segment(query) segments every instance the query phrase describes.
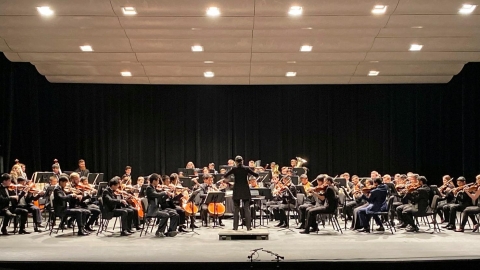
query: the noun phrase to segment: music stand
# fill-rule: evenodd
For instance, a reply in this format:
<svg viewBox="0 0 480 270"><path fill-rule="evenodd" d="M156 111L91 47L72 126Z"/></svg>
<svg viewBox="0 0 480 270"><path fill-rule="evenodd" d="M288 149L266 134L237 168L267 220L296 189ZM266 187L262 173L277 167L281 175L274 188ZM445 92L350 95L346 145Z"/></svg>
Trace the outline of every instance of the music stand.
<svg viewBox="0 0 480 270"><path fill-rule="evenodd" d="M299 192L305 195L306 196L307 196L306 191L303 185L299 184L301 185L296 185L296 189L298 193Z"/></svg>
<svg viewBox="0 0 480 270"><path fill-rule="evenodd" d="M292 173L293 171L294 175L299 176L306 173L306 170L303 168L292 168Z"/></svg>
<svg viewBox="0 0 480 270"><path fill-rule="evenodd" d="M219 168L219 172L221 169L225 169L226 171L227 172L233 168L233 166L224 165L220 165Z"/></svg>
<svg viewBox="0 0 480 270"><path fill-rule="evenodd" d="M344 178L336 178L335 177L334 182L338 184L338 187L347 187L347 180Z"/></svg>
<svg viewBox="0 0 480 270"><path fill-rule="evenodd" d="M35 172L32 177L33 180L35 184L38 183L49 183L49 178L55 174L52 172Z"/></svg>
<svg viewBox="0 0 480 270"><path fill-rule="evenodd" d="M139 192L139 198L141 198L145 197L145 192L148 186L148 184L143 184L141 187L140 191Z"/></svg>
<svg viewBox="0 0 480 270"><path fill-rule="evenodd" d="M258 172L259 176L257 180L257 183L263 183L264 186L269 185L270 185L271 181L271 176L270 172Z"/></svg>
<svg viewBox="0 0 480 270"><path fill-rule="evenodd" d="M91 184L96 185L97 183L102 182L103 182L103 178L104 174L102 173L90 173L87 175L88 183Z"/></svg>
<svg viewBox="0 0 480 270"><path fill-rule="evenodd" d="M101 197L105 188L107 187L108 183L106 182L99 182L98 189L98 197Z"/></svg>
<svg viewBox="0 0 480 270"><path fill-rule="evenodd" d="M198 189L198 190L193 191L188 200L187 203L191 205L192 212L194 208L195 202L194 203L196 197L200 191L202 189ZM197 235L201 235L199 233L195 232L194 228L195 228L194 224L192 222L191 227L191 232ZM192 214L195 221L195 214L197 213L193 213ZM208 213L207 214L208 216Z"/></svg>
<svg viewBox="0 0 480 270"><path fill-rule="evenodd" d="M217 220L218 216L216 204L218 204L222 203L225 199L225 192L215 191L211 192L208 192L205 200L205 204L208 206L210 203L214 203L214 214L213 212L214 220L214 224L212 228L218 227L223 229L222 227L218 226L217 225Z"/></svg>
<svg viewBox="0 0 480 270"><path fill-rule="evenodd" d="M292 184L297 185L298 185L299 181L299 176L290 176L291 182Z"/></svg>

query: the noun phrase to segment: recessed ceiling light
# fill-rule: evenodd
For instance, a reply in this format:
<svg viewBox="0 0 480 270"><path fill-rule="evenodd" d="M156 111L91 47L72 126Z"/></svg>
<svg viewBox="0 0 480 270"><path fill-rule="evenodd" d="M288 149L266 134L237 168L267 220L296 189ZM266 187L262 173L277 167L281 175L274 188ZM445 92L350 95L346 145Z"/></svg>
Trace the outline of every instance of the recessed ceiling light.
<svg viewBox="0 0 480 270"><path fill-rule="evenodd" d="M121 75L125 77L127 77L132 76L131 72L127 71L123 72L121 72Z"/></svg>
<svg viewBox="0 0 480 270"><path fill-rule="evenodd" d="M384 14L386 12L387 8L387 6L385 5L375 5L371 12L374 14Z"/></svg>
<svg viewBox="0 0 480 270"><path fill-rule="evenodd" d="M313 47L309 45L303 45L302 47L301 45L300 51L303 52L308 52L312 51L312 49Z"/></svg>
<svg viewBox="0 0 480 270"><path fill-rule="evenodd" d="M373 71L373 70L369 72L368 76L377 76L379 73L379 71Z"/></svg>
<svg viewBox="0 0 480 270"><path fill-rule="evenodd" d="M80 49L85 52L89 52L93 51L92 47L89 45L83 45L85 46L80 46Z"/></svg>
<svg viewBox="0 0 480 270"><path fill-rule="evenodd" d="M465 4L464 4L460 10L459 8L459 13L462 14L470 14L476 9L477 5Z"/></svg>
<svg viewBox="0 0 480 270"><path fill-rule="evenodd" d="M414 26L410 28L417 29L421 29L424 27L422 26Z"/></svg>
<svg viewBox="0 0 480 270"><path fill-rule="evenodd" d="M287 63L291 64L295 64L297 62L295 61L287 61Z"/></svg>
<svg viewBox="0 0 480 270"><path fill-rule="evenodd" d="M306 27L301 29L305 30L311 30L314 28L310 27Z"/></svg>
<svg viewBox="0 0 480 270"><path fill-rule="evenodd" d="M203 46L197 45L193 45L195 46L191 46L192 53L193 52L202 52L203 50Z"/></svg>
<svg viewBox="0 0 480 270"><path fill-rule="evenodd" d="M50 16L54 14L54 11L49 8L51 7L45 6L40 6L42 7L37 7L37 11L43 16Z"/></svg>
<svg viewBox="0 0 480 270"><path fill-rule="evenodd" d="M205 77L209 78L214 77L214 72L208 71L206 72L204 72L204 77Z"/></svg>
<svg viewBox="0 0 480 270"><path fill-rule="evenodd" d="M412 44L409 50L410 51L420 51L423 47L423 45L416 44Z"/></svg>
<svg viewBox="0 0 480 270"><path fill-rule="evenodd" d="M210 64L214 63L214 61L204 61L205 64Z"/></svg>
<svg viewBox="0 0 480 270"><path fill-rule="evenodd" d="M136 15L137 13L135 8L133 7L122 7L123 14L126 15Z"/></svg>
<svg viewBox="0 0 480 270"><path fill-rule="evenodd" d="M380 61L370 61L370 63L378 63Z"/></svg>
<svg viewBox="0 0 480 270"><path fill-rule="evenodd" d="M216 7L209 7L206 12L207 15L210 16L219 16L220 14L220 10Z"/></svg>
<svg viewBox="0 0 480 270"><path fill-rule="evenodd" d="M295 77L296 76L296 72L287 72L286 75L286 77Z"/></svg>
<svg viewBox="0 0 480 270"><path fill-rule="evenodd" d="M292 16L297 16L302 15L303 9L301 6L294 6L290 7L288 14Z"/></svg>

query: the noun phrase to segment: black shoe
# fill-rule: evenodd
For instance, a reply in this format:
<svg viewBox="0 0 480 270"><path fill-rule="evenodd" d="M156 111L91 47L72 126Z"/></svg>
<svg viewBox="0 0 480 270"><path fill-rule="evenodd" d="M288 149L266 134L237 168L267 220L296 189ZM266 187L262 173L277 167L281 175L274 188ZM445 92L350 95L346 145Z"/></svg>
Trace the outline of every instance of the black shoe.
<svg viewBox="0 0 480 270"><path fill-rule="evenodd" d="M221 222L220 221L219 226L220 226L224 227L225 225Z"/></svg>
<svg viewBox="0 0 480 270"><path fill-rule="evenodd" d="M371 231L367 228L362 228L356 231L359 232L364 232L368 233Z"/></svg>
<svg viewBox="0 0 480 270"><path fill-rule="evenodd" d="M140 226L136 226L135 228L138 232L139 231L142 229Z"/></svg>
<svg viewBox="0 0 480 270"><path fill-rule="evenodd" d="M196 228L200 228L198 226L192 223L190 226L191 229L192 227L196 229Z"/></svg>
<svg viewBox="0 0 480 270"><path fill-rule="evenodd" d="M480 224L475 224L473 229L472 232L474 232L478 231Z"/></svg>
<svg viewBox="0 0 480 270"><path fill-rule="evenodd" d="M87 236L90 235L83 230L79 230L77 234L79 236Z"/></svg>
<svg viewBox="0 0 480 270"><path fill-rule="evenodd" d="M35 232L39 232L39 233L44 231L42 230L37 227L35 228L34 229Z"/></svg>
<svg viewBox="0 0 480 270"><path fill-rule="evenodd" d="M386 229L382 226L374 230L380 232L384 232L385 230Z"/></svg>
<svg viewBox="0 0 480 270"><path fill-rule="evenodd" d="M410 227L406 229L406 232L415 232L419 231L418 227L416 226L408 226Z"/></svg>
<svg viewBox="0 0 480 270"><path fill-rule="evenodd" d="M134 234L136 232L130 229L127 229L129 230L125 230L130 234Z"/></svg>
<svg viewBox="0 0 480 270"><path fill-rule="evenodd" d="M284 224L285 223L281 222L276 225L274 226L276 227L280 227L284 225Z"/></svg>
<svg viewBox="0 0 480 270"><path fill-rule="evenodd" d="M278 227L281 228L288 228L288 225L286 223L280 226Z"/></svg>
<svg viewBox="0 0 480 270"><path fill-rule="evenodd" d="M122 231L120 235L123 236L128 236L132 234L126 230L125 230L123 231Z"/></svg>
<svg viewBox="0 0 480 270"><path fill-rule="evenodd" d="M31 232L24 231L26 230L24 229L20 229L18 233L21 234L30 234Z"/></svg>
<svg viewBox="0 0 480 270"><path fill-rule="evenodd" d="M67 226L67 228L70 228L68 229L73 228L73 222L69 222Z"/></svg>
<svg viewBox="0 0 480 270"><path fill-rule="evenodd" d="M167 233L167 236L170 237L174 237L179 233L176 231L171 231Z"/></svg>
<svg viewBox="0 0 480 270"><path fill-rule="evenodd" d="M1 231L2 235L9 235L9 234L6 228L2 228Z"/></svg>
<svg viewBox="0 0 480 270"><path fill-rule="evenodd" d="M446 224L448 225L440 226L445 229L449 227L450 225L451 224Z"/></svg>
<svg viewBox="0 0 480 270"><path fill-rule="evenodd" d="M156 237L165 237L165 234L161 232L157 231L155 234Z"/></svg>
<svg viewBox="0 0 480 270"><path fill-rule="evenodd" d="M82 230L84 231L82 232L88 235L89 235L92 233L88 231L84 228Z"/></svg>
<svg viewBox="0 0 480 270"><path fill-rule="evenodd" d="M95 230L89 225L87 225L84 229L89 232L94 232L97 230Z"/></svg>
<svg viewBox="0 0 480 270"><path fill-rule="evenodd" d="M453 225L449 225L445 228L448 230L455 230L455 226Z"/></svg>
<svg viewBox="0 0 480 270"><path fill-rule="evenodd" d="M182 227L179 227L178 230L178 232L189 232L187 230Z"/></svg>
<svg viewBox="0 0 480 270"><path fill-rule="evenodd" d="M297 229L305 229L305 225L304 224L299 224L301 225L295 228Z"/></svg>
<svg viewBox="0 0 480 270"><path fill-rule="evenodd" d="M251 231L252 230L251 226L250 228L247 228L247 231Z"/></svg>
<svg viewBox="0 0 480 270"><path fill-rule="evenodd" d="M301 231L300 234L309 234L310 233L309 230L303 230L305 231Z"/></svg>

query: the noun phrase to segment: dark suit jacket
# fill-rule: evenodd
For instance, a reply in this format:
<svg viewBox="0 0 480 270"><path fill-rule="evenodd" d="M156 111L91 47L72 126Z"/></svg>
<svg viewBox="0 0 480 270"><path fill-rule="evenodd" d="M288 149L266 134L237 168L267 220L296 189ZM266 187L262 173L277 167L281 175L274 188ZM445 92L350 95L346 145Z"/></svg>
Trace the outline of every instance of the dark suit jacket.
<svg viewBox="0 0 480 270"><path fill-rule="evenodd" d="M155 216L159 210L163 210L159 208L159 205L165 204L166 201L168 197L167 193L162 191L163 192L157 192L155 188L151 185L149 185L146 189L145 193L148 200L148 203L147 216Z"/></svg>
<svg viewBox="0 0 480 270"><path fill-rule="evenodd" d="M68 202L72 199L72 195L66 195L62 188L59 185L55 187L54 192L54 196L53 205L55 213L57 216L62 217L65 215L65 211L67 210L68 206Z"/></svg>
<svg viewBox="0 0 480 270"><path fill-rule="evenodd" d="M412 192L413 202L420 213L425 213L427 210L429 206L430 189L427 185L423 185L423 186Z"/></svg>
<svg viewBox="0 0 480 270"><path fill-rule="evenodd" d="M250 200L251 196L249 187L248 182L248 175L252 175L258 178L258 174L253 171L248 167L242 165L240 166L234 167L223 176L226 178L233 174L235 178L235 183L233 187L233 200L242 199L246 199Z"/></svg>
<svg viewBox="0 0 480 270"><path fill-rule="evenodd" d="M325 191L324 196L325 194L325 202L324 204L329 212L332 212L336 209L337 205L337 201L334 188L332 187L334 186L329 186Z"/></svg>
<svg viewBox="0 0 480 270"><path fill-rule="evenodd" d="M117 198L113 191L110 187L108 187L104 189L102 196L102 201L104 209L108 211L106 212L112 212L114 209L119 208L122 206L121 200Z"/></svg>
<svg viewBox="0 0 480 270"><path fill-rule="evenodd" d="M9 206L10 201L11 201L9 192L0 184L0 210L10 207Z"/></svg>
<svg viewBox="0 0 480 270"><path fill-rule="evenodd" d="M370 197L366 197L365 195L362 195L362 198L368 201L369 205L367 206L366 213L369 214L372 212L380 212L385 205L386 203L387 192L388 194L387 186L384 184L382 184L377 186L377 188L373 189L370 194Z"/></svg>

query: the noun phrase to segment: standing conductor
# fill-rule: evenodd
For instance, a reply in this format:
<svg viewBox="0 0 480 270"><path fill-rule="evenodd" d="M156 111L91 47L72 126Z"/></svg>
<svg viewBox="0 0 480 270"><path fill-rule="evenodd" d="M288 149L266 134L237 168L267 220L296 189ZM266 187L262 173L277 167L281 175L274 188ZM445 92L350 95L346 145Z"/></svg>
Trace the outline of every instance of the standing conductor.
<svg viewBox="0 0 480 270"><path fill-rule="evenodd" d="M253 175L258 178L258 174L252 171L250 168L243 165L243 159L241 156L237 156L235 159L236 166L234 167L224 175L226 181L227 177L233 174L235 178L235 183L233 187L234 216L233 230L237 230L238 228L240 209L240 200L243 200L243 205L246 221L247 230L251 230L251 220L250 205L251 196L249 187L248 182L248 175Z"/></svg>

